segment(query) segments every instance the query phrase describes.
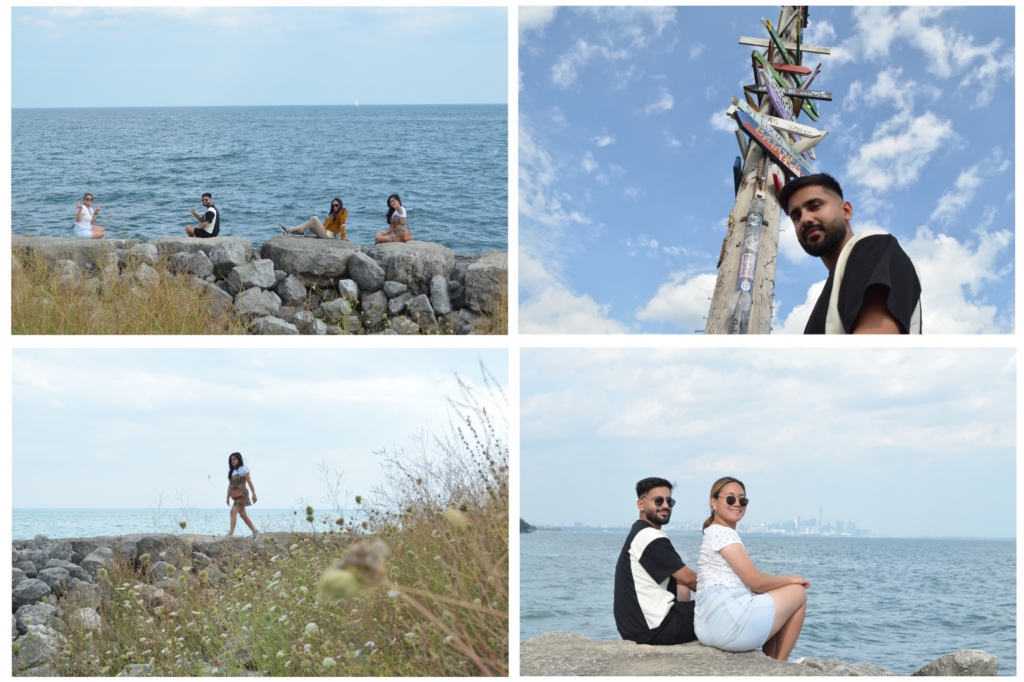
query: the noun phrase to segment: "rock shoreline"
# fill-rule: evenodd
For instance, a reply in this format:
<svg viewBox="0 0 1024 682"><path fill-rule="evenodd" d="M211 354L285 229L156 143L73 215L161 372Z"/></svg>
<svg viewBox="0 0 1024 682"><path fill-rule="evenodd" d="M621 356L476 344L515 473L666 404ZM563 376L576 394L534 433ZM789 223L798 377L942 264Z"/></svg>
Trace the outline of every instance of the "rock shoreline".
<svg viewBox="0 0 1024 682"><path fill-rule="evenodd" d="M45 259L59 276L97 291L109 277L128 278L140 286L159 285L161 271L153 267L160 261L172 275L189 277L194 286L206 291L215 305L247 321L250 334L351 334L362 333L409 334L451 331L460 334L480 333L487 318L507 295L508 251L490 251L479 254L456 254L449 248L429 242L385 243L368 248L344 241L278 236L264 241L258 252L250 240L234 237L209 238L165 237L143 242L131 239L82 240L66 238L12 236L14 253Z"/></svg>
<svg viewBox="0 0 1024 682"><path fill-rule="evenodd" d="M869 664L851 664L839 661L805 658L799 663L776 661L757 651L738 653L729 653L694 642L670 646L641 645L628 641L600 641L570 632L548 632L520 643L520 675L528 676L900 676L892 672ZM914 672L912 676L995 676L998 669L998 657L982 651L967 649L942 656Z"/></svg>
<svg viewBox="0 0 1024 682"><path fill-rule="evenodd" d="M12 672L27 676L51 676L50 664L63 641L62 628L76 620L90 629L103 626L99 605L113 597L102 575L114 561L132 563L146 578L146 583L136 587L146 601L174 609L175 569L190 565L192 576L204 571L203 579L226 583L230 580L220 562L235 554L253 552L288 553L295 549L295 542L310 538L342 547L349 543L347 535L338 533L275 532L262 534L255 542L248 536L218 536L185 534L145 533L116 536L52 539L38 534L33 540L12 541L12 638L14 645ZM143 673L129 666L117 676L135 676Z"/></svg>

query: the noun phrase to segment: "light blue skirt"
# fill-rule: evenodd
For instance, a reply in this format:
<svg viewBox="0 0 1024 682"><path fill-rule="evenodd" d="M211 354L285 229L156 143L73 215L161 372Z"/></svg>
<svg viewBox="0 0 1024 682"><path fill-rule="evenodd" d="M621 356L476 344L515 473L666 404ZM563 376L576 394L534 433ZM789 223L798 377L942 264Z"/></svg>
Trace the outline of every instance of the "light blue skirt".
<svg viewBox="0 0 1024 682"><path fill-rule="evenodd" d="M746 587L728 587L716 585L698 593L695 606L694 629L698 639L704 645L731 652L742 652L756 649L763 645L770 633L775 613L774 600L767 594L754 594Z"/></svg>

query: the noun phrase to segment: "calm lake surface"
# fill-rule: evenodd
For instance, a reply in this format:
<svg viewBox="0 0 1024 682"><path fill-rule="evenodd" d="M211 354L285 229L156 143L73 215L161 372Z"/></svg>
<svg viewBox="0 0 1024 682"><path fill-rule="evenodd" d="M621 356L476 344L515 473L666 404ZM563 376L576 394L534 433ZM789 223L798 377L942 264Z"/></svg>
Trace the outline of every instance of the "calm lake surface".
<svg viewBox="0 0 1024 682"><path fill-rule="evenodd" d="M143 238L185 235L184 225L196 223L188 211L192 207L202 214L201 193L210 192L222 216L221 236L238 236L259 243L279 234L276 224L297 225L315 215L325 219L332 198L339 197L349 211L347 230L349 240L372 247L374 233L386 229L387 196L397 192L408 212L408 224L416 240L438 242L460 253L508 249L508 118L506 105L424 105L420 106L332 106L27 109L12 109L12 220L14 233L70 238L78 202L86 192L94 193L108 236Z"/></svg>
<svg viewBox="0 0 1024 682"><path fill-rule="evenodd" d="M965 648L980 649L1000 657L999 675L1016 674L1016 542L1012 540L910 539L744 536L744 542L759 571L784 575L798 573L811 582L806 621L793 655L873 664L906 675L939 656ZM626 531L603 533L541 532L520 535L521 641L548 631L571 631L596 639L619 639L612 612L615 563L626 537ZM668 534L683 561L695 569L701 540L700 534Z"/></svg>

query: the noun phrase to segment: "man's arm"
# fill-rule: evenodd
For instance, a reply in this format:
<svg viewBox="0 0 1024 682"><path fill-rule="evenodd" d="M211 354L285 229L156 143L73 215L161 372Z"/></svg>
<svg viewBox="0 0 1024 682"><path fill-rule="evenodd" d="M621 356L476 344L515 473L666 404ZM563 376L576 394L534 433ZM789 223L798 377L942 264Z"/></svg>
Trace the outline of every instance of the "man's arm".
<svg viewBox="0 0 1024 682"><path fill-rule="evenodd" d="M898 323L889 311L887 305L887 299L888 293L886 287L879 285L872 285L865 291L864 300L853 329L852 334L900 334L901 330Z"/></svg>
<svg viewBox="0 0 1024 682"><path fill-rule="evenodd" d="M688 567L684 566L671 575L677 583L686 587L695 592L697 589L697 574Z"/></svg>

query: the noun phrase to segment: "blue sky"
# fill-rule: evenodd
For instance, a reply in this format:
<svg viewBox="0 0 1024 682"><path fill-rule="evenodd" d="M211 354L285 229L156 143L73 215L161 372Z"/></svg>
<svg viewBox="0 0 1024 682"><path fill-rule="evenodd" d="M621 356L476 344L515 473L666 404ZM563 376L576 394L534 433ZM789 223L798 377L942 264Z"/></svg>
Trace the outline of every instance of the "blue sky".
<svg viewBox="0 0 1024 682"><path fill-rule="evenodd" d="M711 483L727 474L743 480L752 501L746 523L816 517L822 505L825 520L853 520L858 526L885 535L1016 537L1016 351L1012 349L833 349L777 348L769 349L523 349L521 361L521 517L532 523L586 523L592 525L629 525L637 518L633 485L643 477L660 476L676 482L674 520L704 521Z"/></svg>
<svg viewBox="0 0 1024 682"><path fill-rule="evenodd" d="M33 8L19 7L12 10L12 107L70 107L291 105L386 104L457 104L508 103L508 8L296 7L183 7Z"/></svg>
<svg viewBox="0 0 1024 682"><path fill-rule="evenodd" d="M366 494L380 481L379 450L415 452L412 437L421 433L443 436L451 412L448 399L461 400L456 376L488 395L482 384L481 361L508 396L508 352L504 350L318 350L294 348L290 350L85 350L79 349L15 350L13 354L13 507L146 508L163 492L170 501L181 490L198 509L223 506L229 454L238 450L246 458L262 507L277 509L293 507L300 496L315 503L324 495L314 468L321 460L346 473L346 486L354 494Z"/></svg>
<svg viewBox="0 0 1024 682"><path fill-rule="evenodd" d="M738 45L739 36L768 37L760 17L778 20L777 7L519 8L519 129L520 331L526 333L690 333L703 328L717 274L716 266L734 197L732 166L740 151L724 110L752 79L751 47ZM921 7L812 7L805 42L832 47L832 56L806 55L805 65L823 64L813 87L833 92L833 102L820 102L818 127L831 133L817 148L817 170L834 174L854 208L853 229L880 228L896 235L921 274L925 333L1004 333L1014 331L1015 7ZM800 333L828 274L822 263L801 251L788 218L783 222L776 279L774 331Z"/></svg>

